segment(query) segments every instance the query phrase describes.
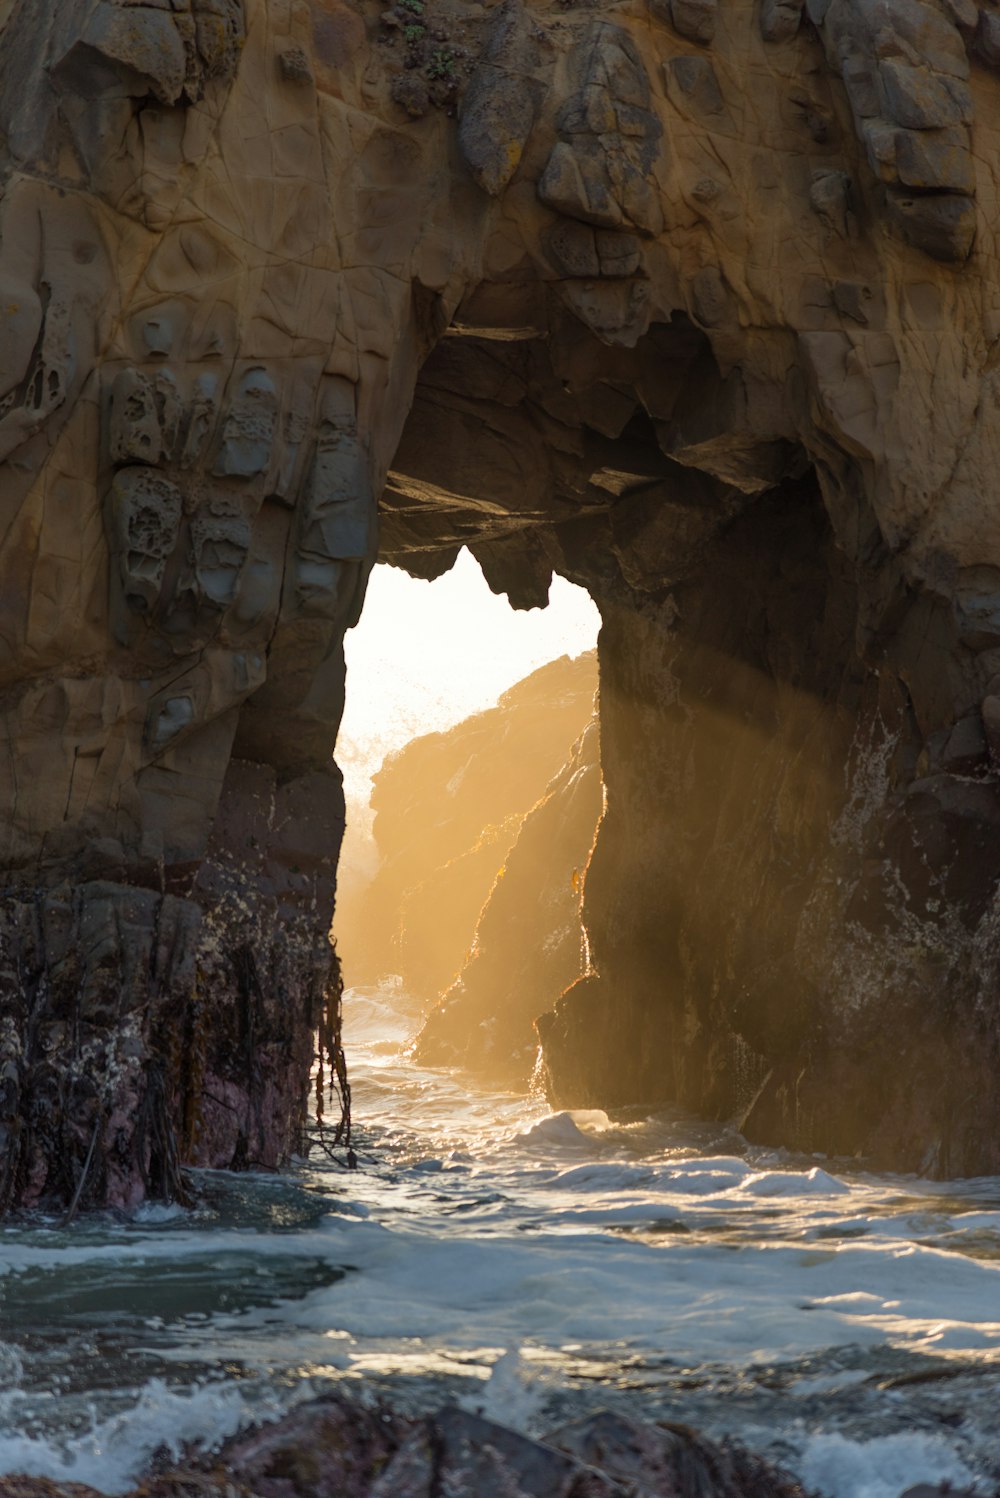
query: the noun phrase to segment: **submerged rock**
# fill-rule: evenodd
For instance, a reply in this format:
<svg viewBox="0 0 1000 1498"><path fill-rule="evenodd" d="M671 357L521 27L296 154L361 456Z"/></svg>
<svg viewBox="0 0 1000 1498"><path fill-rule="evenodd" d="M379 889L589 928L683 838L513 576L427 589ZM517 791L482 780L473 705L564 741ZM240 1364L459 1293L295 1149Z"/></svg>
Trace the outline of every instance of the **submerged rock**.
<svg viewBox="0 0 1000 1498"><path fill-rule="evenodd" d="M686 1427L652 1425L602 1413L555 1431L541 1442L451 1405L423 1419L405 1419L385 1410L371 1411L332 1395L228 1442L214 1459L197 1459L138 1485L126 1498L433 1498L446 1492L450 1498L671 1498L806 1498L792 1476L737 1448L710 1442ZM1 1498L97 1498L92 1489L17 1477L0 1479Z"/></svg>

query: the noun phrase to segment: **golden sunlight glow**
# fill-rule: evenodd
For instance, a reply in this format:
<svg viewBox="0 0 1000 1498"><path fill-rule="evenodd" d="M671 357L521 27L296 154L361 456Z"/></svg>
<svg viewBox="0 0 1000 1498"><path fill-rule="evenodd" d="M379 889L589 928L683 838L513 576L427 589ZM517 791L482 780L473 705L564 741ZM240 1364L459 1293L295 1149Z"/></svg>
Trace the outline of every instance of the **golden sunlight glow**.
<svg viewBox="0 0 1000 1498"><path fill-rule="evenodd" d="M414 579L400 570L381 564L373 571L362 621L346 638L347 703L336 752L349 802L367 802L370 778L385 756L419 734L443 729L496 702L501 693L542 664L562 654L576 655L595 646L600 621L597 609L585 591L559 578L554 578L547 609L514 612L505 598L491 593L473 556L463 549L453 570L432 583Z"/></svg>

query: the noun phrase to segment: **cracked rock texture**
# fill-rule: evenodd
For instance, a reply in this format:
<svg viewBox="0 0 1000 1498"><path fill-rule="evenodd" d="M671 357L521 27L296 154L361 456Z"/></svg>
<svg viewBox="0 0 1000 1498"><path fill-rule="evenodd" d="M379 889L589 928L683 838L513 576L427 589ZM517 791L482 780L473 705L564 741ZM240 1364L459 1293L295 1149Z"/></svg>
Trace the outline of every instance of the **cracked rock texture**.
<svg viewBox="0 0 1000 1498"><path fill-rule="evenodd" d="M343 696L343 647L376 553L432 578L467 544L515 607L543 604L553 569L589 588L601 609L601 754L608 800L584 889L591 970L553 1008L543 1031L549 1087L560 1102L673 1101L741 1118L754 1137L951 1173L1000 1169L996 882L1000 872L1000 593L997 189L1000 41L996 14L972 0L601 0L422 0L422 9L358 0L0 1L0 868L0 1204L126 1202L175 1182L184 1161L278 1163L301 1131L314 1022L335 1036L336 987L327 940L343 801L331 757Z"/></svg>

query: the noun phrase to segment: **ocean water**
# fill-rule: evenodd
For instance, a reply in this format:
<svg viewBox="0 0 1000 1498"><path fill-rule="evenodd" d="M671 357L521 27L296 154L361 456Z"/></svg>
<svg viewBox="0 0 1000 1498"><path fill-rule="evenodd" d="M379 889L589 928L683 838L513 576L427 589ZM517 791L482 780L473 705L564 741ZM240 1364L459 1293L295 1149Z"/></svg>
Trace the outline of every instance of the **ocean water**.
<svg viewBox="0 0 1000 1498"><path fill-rule="evenodd" d="M917 1481L950 1482L991 1494L1000 1480L1000 1179L940 1183L863 1173L852 1163L750 1149L737 1134L667 1114L550 1113L542 1099L485 1092L455 1073L418 1070L402 1054L418 1018L399 989L348 993L346 1007L359 1169L350 1171L318 1149L283 1176L200 1174L196 1209L153 1207L60 1229L42 1220L0 1228L0 1470L84 1481L109 1494L122 1493L151 1459L179 1453L186 1443L216 1444L251 1419L267 1419L335 1384L414 1412L452 1399L534 1434L596 1407L688 1422L714 1435L732 1435L785 1464L825 1498L895 1498Z"/></svg>

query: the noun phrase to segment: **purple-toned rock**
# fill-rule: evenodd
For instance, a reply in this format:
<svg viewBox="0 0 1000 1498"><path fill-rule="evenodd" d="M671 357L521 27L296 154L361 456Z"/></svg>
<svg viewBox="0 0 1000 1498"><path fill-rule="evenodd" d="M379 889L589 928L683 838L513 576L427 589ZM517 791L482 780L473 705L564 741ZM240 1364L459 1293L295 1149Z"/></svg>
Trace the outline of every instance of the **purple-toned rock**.
<svg viewBox="0 0 1000 1498"><path fill-rule="evenodd" d="M687 1427L649 1425L604 1412L559 1430L540 1442L452 1405L425 1419L405 1419L385 1410L365 1410L345 1398L331 1396L304 1406L272 1425L257 1428L228 1442L214 1459L197 1459L138 1485L126 1498L439 1498L444 1493L450 1498L805 1498L795 1481L750 1454L705 1440ZM99 1498L90 1488L17 1477L0 1479L0 1498Z"/></svg>
<svg viewBox="0 0 1000 1498"><path fill-rule="evenodd" d="M408 1444L382 1474L372 1489L369 1498L433 1498L445 1492L451 1498L478 1498L509 1493L520 1498L629 1498L625 1489L608 1476L545 1443L533 1440L454 1406L445 1408L413 1433Z"/></svg>
<svg viewBox="0 0 1000 1498"><path fill-rule="evenodd" d="M688 1426L663 1422L651 1424L604 1411L549 1433L546 1439L559 1449L597 1468L620 1484L631 1498L746 1498L804 1498L803 1489L788 1473L781 1473L760 1458L738 1447L708 1441Z"/></svg>
<svg viewBox="0 0 1000 1498"><path fill-rule="evenodd" d="M377 1474L389 1464L409 1433L407 1422L385 1410L370 1411L342 1398L329 1397L301 1407L275 1424L262 1426L229 1442L220 1453L219 1465L260 1498L354 1498L369 1494Z"/></svg>

